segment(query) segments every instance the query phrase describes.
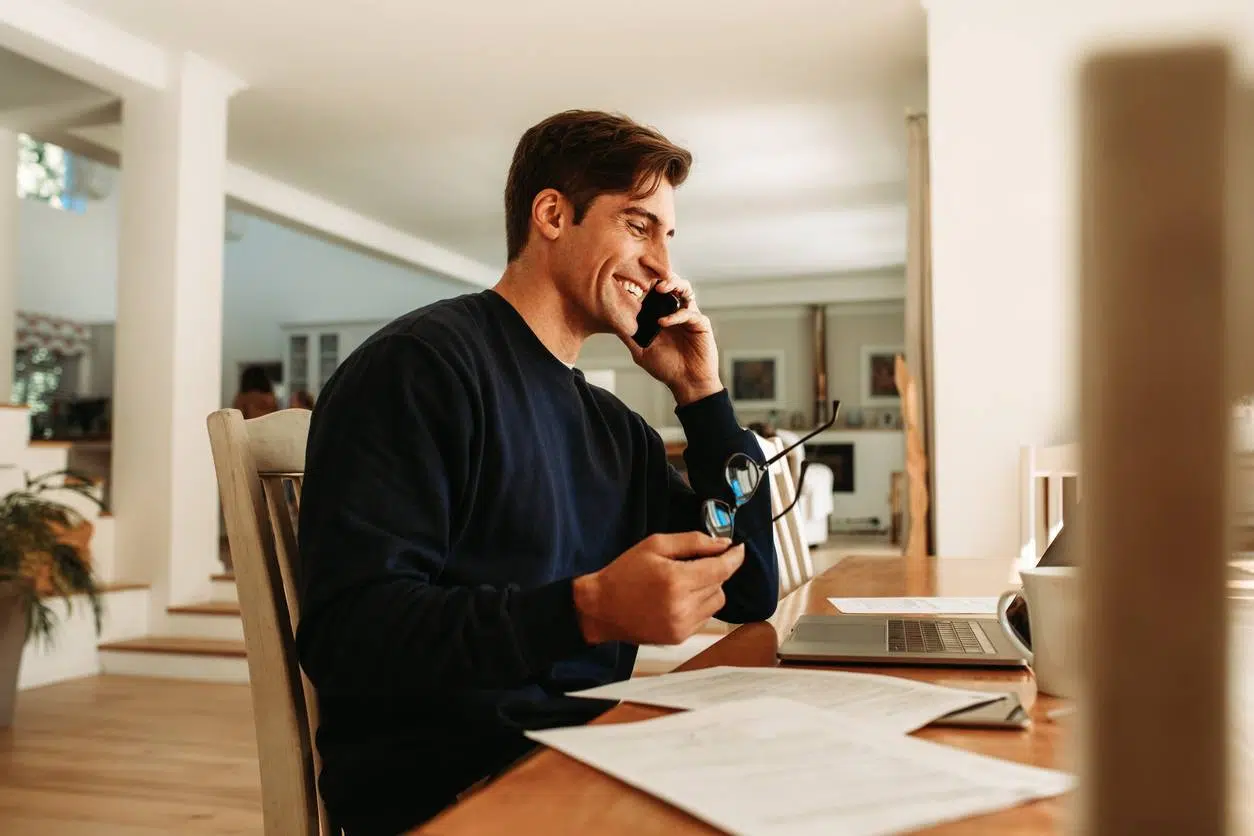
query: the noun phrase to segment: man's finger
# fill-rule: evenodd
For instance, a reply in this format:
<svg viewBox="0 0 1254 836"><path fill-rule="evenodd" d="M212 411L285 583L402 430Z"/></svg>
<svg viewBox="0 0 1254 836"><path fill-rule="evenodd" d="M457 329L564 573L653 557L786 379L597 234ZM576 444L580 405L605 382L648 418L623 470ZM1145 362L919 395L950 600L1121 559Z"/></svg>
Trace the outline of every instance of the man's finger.
<svg viewBox="0 0 1254 836"><path fill-rule="evenodd" d="M697 604L696 615L698 622L698 629L725 606L726 596L721 586L716 586Z"/></svg>
<svg viewBox="0 0 1254 836"><path fill-rule="evenodd" d="M738 570L743 563L745 556L745 546L741 544L730 548L722 554L694 561L684 566L685 573L696 586L720 586Z"/></svg>
<svg viewBox="0 0 1254 836"><path fill-rule="evenodd" d="M654 289L660 292L666 293L676 291L684 298L686 302L690 303L696 298L691 283L674 273L670 273L655 285Z"/></svg>
<svg viewBox="0 0 1254 836"><path fill-rule="evenodd" d="M691 531L675 534L658 534L653 539L657 554L671 558L680 558L709 557L721 554L728 550L731 540L724 538L714 538L703 532Z"/></svg>
<svg viewBox="0 0 1254 836"><path fill-rule="evenodd" d="M680 309L675 313L665 316L658 320L659 324L664 328L682 324L700 316L700 314L689 309Z"/></svg>
<svg viewBox="0 0 1254 836"><path fill-rule="evenodd" d="M725 595L720 586L689 596L684 604L681 632L685 632L691 635L698 631L718 612L724 607L726 602Z"/></svg>

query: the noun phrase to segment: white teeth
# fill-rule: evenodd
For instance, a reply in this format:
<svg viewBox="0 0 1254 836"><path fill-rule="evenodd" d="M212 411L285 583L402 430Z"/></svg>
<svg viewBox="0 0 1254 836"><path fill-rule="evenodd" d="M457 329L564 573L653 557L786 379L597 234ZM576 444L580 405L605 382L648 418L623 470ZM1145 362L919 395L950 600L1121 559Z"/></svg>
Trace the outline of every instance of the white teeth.
<svg viewBox="0 0 1254 836"><path fill-rule="evenodd" d="M644 292L639 286L631 282L623 281L619 281L626 289L629 294L638 299L643 298Z"/></svg>

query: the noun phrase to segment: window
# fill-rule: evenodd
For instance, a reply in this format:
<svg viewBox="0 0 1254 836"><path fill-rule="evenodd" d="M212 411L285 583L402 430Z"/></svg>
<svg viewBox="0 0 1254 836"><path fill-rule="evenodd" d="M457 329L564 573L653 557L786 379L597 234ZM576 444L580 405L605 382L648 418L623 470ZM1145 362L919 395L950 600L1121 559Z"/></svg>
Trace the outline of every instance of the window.
<svg viewBox="0 0 1254 836"><path fill-rule="evenodd" d="M38 200L56 208L81 213L85 210L85 198L76 194L75 183L76 164L74 156L59 146L35 139L25 134L19 134L17 193L19 197Z"/></svg>
<svg viewBox="0 0 1254 836"><path fill-rule="evenodd" d="M22 349L17 352L11 403L29 405L32 417L40 416L50 409L52 400L61 388L62 380L71 376L69 366L77 359L65 357L47 348Z"/></svg>

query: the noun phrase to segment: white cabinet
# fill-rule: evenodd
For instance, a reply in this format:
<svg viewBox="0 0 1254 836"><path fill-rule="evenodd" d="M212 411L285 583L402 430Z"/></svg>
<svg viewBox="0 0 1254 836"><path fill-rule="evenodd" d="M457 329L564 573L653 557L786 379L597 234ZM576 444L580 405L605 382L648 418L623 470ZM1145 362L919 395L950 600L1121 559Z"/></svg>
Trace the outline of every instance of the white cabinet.
<svg viewBox="0 0 1254 836"><path fill-rule="evenodd" d="M284 381L288 394L304 389L316 397L343 360L366 339L385 324L384 322L289 324L281 327L283 347Z"/></svg>

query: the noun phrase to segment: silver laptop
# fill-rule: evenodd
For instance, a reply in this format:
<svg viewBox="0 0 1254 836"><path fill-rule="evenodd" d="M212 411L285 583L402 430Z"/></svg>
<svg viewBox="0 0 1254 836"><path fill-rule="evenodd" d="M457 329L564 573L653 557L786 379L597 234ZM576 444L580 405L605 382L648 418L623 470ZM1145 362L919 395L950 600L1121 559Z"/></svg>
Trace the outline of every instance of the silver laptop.
<svg viewBox="0 0 1254 836"><path fill-rule="evenodd" d="M1021 666L1027 663L1006 637L995 618L962 616L807 615L800 618L778 652L781 660L803 662L872 662L884 664L987 666Z"/></svg>
<svg viewBox="0 0 1254 836"><path fill-rule="evenodd" d="M780 660L802 662L835 662L952 666L1022 666L1027 664L1021 653L1012 645L995 617L944 615L921 616L871 615L807 615L800 618L778 652ZM1072 565L1069 543L1070 536L1065 527L1040 557L1039 565ZM1020 632L1020 638L1030 647L1030 635L1025 618L1018 617L1018 610L1012 610L1011 622Z"/></svg>

